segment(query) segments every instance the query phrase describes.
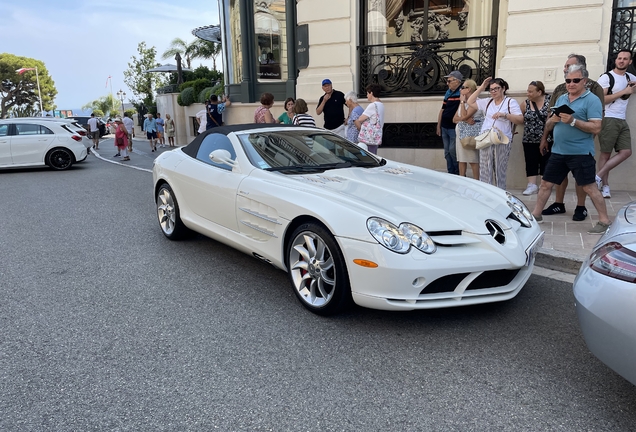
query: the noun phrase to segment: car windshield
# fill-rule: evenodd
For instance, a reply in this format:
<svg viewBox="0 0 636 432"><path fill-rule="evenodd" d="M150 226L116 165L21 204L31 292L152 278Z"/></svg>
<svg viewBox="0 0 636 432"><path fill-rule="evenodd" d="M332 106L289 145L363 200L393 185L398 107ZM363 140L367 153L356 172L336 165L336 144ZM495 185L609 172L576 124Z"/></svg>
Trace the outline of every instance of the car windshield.
<svg viewBox="0 0 636 432"><path fill-rule="evenodd" d="M312 172L351 167L378 167L386 163L383 159L379 160L367 151L348 141L331 133L319 130L315 131L303 130L285 130L273 132L256 132L239 136L246 154L254 166L263 170L276 171L292 174L299 172Z"/></svg>

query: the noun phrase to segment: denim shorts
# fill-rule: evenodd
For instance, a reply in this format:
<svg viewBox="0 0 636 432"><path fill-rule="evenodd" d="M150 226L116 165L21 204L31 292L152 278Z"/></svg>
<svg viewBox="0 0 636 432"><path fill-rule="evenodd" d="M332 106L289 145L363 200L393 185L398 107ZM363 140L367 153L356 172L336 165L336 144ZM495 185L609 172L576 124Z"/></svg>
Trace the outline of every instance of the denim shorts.
<svg viewBox="0 0 636 432"><path fill-rule="evenodd" d="M594 158L591 154L583 155L564 155L552 153L547 163L543 176L543 180L552 183L560 185L567 176L569 172L572 172L577 184L583 186L590 184L595 182L596 166L596 162Z"/></svg>

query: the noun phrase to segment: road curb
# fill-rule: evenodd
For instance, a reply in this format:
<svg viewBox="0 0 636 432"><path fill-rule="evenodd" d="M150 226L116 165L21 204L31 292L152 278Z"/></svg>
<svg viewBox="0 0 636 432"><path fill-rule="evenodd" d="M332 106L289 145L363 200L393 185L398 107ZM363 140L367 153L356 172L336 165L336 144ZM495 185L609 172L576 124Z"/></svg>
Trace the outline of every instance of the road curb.
<svg viewBox="0 0 636 432"><path fill-rule="evenodd" d="M545 268L577 275L584 260L584 257L570 253L558 251L551 249L540 248L537 253L535 261L535 265Z"/></svg>

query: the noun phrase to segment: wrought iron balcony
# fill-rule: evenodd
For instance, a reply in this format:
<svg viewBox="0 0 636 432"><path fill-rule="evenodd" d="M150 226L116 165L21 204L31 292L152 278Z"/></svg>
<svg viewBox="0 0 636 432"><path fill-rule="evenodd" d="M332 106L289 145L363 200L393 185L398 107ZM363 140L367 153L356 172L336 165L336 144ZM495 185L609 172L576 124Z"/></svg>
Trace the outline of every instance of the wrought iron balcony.
<svg viewBox="0 0 636 432"><path fill-rule="evenodd" d="M629 49L633 54L636 47L636 7L616 7L613 9L610 36L610 43L608 57L607 70L613 69L615 65L614 62L618 52L622 49ZM632 63L627 70L631 73L636 73L636 66Z"/></svg>
<svg viewBox="0 0 636 432"><path fill-rule="evenodd" d="M496 50L496 36L464 38L365 46L358 47L359 55L360 76L358 94L366 95L365 89L368 84L379 83L382 87L384 97L439 95L444 94L447 88L444 76L454 70L460 70L465 78L474 79L479 85L487 76L493 76L495 70Z"/></svg>

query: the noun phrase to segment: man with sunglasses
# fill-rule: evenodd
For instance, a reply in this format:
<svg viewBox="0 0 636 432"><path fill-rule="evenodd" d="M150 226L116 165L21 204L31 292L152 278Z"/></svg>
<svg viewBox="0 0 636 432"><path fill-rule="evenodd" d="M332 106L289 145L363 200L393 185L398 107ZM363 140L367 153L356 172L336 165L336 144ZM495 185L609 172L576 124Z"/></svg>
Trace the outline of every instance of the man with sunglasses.
<svg viewBox="0 0 636 432"><path fill-rule="evenodd" d="M555 197L555 202L542 211L542 215L548 215L561 214L566 212L564 201L565 201L565 195L569 182L567 176L561 184L556 186ZM584 221L588 215L585 203L587 195L584 191L582 187L576 184L577 205L572 217L573 221ZM568 68L573 65L580 65L586 68L586 60L585 56L577 54L570 54L567 59L563 68L564 78L568 73ZM546 159L550 157L550 153L552 145L552 138L549 130L545 127L540 148ZM599 98L603 104L604 97L603 88L595 81L588 78L586 81L586 88ZM558 98L562 95L567 93L567 88L565 82L556 87L552 94L551 99L549 104L549 108L553 108Z"/></svg>
<svg viewBox="0 0 636 432"><path fill-rule="evenodd" d="M586 88L586 83L588 76L587 70L582 65L573 65L568 68L568 73L565 80L568 93L560 96L555 103L555 110L546 123L546 129L553 130L554 142L551 155L546 167L537 197L537 201L533 214L538 223L542 223L543 219L541 213L554 185L562 183L571 171L576 181L589 196L598 213L598 222L587 234L602 234L607 230L611 223L608 217L605 202L595 183L594 135L600 133L603 109L601 101Z"/></svg>
<svg viewBox="0 0 636 432"><path fill-rule="evenodd" d="M442 137L444 148L444 156L446 160L448 173L459 175L459 166L456 154L456 126L453 119L458 109L460 102L460 88L464 78L461 72L457 71L452 71L449 75L445 76L448 87L449 87L444 97L443 104L438 116L437 135Z"/></svg>
<svg viewBox="0 0 636 432"><path fill-rule="evenodd" d="M599 169L596 178L596 182L604 198L612 198L608 181L609 172L632 155L630 130L626 120L626 111L629 97L636 91L636 77L626 71L632 61L632 52L623 48L617 55L614 69L602 75L599 79L599 83L604 91L605 114L599 139L601 153L598 162ZM616 152L612 158L612 151Z"/></svg>

